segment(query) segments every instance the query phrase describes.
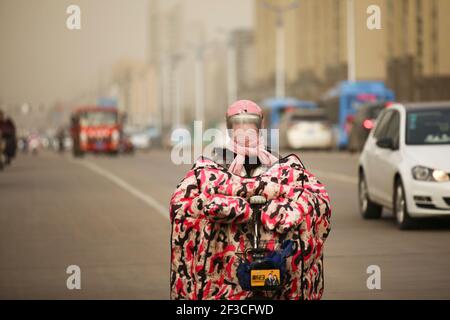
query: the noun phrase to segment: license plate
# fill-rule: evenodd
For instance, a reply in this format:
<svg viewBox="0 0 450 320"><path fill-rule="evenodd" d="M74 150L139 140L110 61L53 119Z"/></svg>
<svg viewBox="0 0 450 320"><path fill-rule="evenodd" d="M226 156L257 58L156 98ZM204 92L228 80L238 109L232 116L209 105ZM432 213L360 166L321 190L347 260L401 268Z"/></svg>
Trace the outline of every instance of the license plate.
<svg viewBox="0 0 450 320"><path fill-rule="evenodd" d="M96 145L96 149L97 149L101 150L105 148L105 143L103 142L97 142Z"/></svg>
<svg viewBox="0 0 450 320"><path fill-rule="evenodd" d="M251 270L251 285L252 287L267 288L275 288L280 285L280 270L278 269L264 269L262 270Z"/></svg>

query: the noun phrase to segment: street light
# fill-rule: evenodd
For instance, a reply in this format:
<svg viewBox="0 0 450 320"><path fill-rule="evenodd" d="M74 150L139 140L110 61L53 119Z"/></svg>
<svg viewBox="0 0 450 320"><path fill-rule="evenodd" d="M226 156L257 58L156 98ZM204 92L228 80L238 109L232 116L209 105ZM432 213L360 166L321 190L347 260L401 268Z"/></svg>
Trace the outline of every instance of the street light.
<svg viewBox="0 0 450 320"><path fill-rule="evenodd" d="M183 111L181 110L182 100L181 98L182 94L182 81L181 76L182 78L181 66L184 59L184 54L178 53L172 56L173 75L172 80L174 84L174 108L172 116L173 118L173 128L179 128L183 124L184 120L182 116Z"/></svg>
<svg viewBox="0 0 450 320"><path fill-rule="evenodd" d="M228 105L230 105L237 100L237 58L236 45L232 35L229 35L227 46L227 89Z"/></svg>
<svg viewBox="0 0 450 320"><path fill-rule="evenodd" d="M204 85L205 87L204 78L204 49L202 45L200 45L196 48L195 65L195 120L203 122L204 118L204 103L205 99L204 94Z"/></svg>
<svg viewBox="0 0 450 320"><path fill-rule="evenodd" d="M289 11L293 10L299 7L299 0L293 1L286 5L275 5L270 3L266 0L262 0L261 4L264 8L273 12L276 14L276 97L281 98L285 97L285 88L286 84L285 75L285 41L284 18L284 14Z"/></svg>
<svg viewBox="0 0 450 320"><path fill-rule="evenodd" d="M195 81L195 120L203 122L204 121L205 105L205 74L204 76L205 62L204 55L206 50L216 43L209 41L211 42L195 43L197 44L189 43L188 45L189 49L193 49L194 53Z"/></svg>
<svg viewBox="0 0 450 320"><path fill-rule="evenodd" d="M227 98L228 106L237 100L237 95L238 97L237 90L238 90L237 85L238 80L237 77L237 53L236 42L235 38L234 33L237 29L230 29L218 28L217 31L218 34L225 35L227 46Z"/></svg>
<svg viewBox="0 0 450 320"><path fill-rule="evenodd" d="M347 0L347 44L348 66L348 82L356 82L356 54L355 49L356 51L355 42L355 16L354 18L355 11L354 4L354 0Z"/></svg>

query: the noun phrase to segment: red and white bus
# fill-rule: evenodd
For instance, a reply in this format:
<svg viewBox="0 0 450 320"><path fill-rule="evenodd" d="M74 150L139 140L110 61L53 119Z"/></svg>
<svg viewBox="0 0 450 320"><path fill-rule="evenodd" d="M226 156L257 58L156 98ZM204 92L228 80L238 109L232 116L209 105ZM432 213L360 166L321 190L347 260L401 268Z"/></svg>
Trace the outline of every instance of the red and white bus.
<svg viewBox="0 0 450 320"><path fill-rule="evenodd" d="M88 106L77 108L72 114L71 134L73 141L73 152L74 156L81 156L88 152L93 152L117 154L119 150L121 134L122 128L118 110L110 107Z"/></svg>

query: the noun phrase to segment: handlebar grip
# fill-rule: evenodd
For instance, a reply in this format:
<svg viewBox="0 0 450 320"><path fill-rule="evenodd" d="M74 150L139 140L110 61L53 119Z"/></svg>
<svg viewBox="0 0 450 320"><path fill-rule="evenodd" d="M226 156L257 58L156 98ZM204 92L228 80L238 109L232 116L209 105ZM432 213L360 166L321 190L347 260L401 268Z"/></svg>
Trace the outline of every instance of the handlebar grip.
<svg viewBox="0 0 450 320"><path fill-rule="evenodd" d="M264 196L257 195L255 196L251 196L249 200L250 204L260 205L265 204L267 200L266 199Z"/></svg>

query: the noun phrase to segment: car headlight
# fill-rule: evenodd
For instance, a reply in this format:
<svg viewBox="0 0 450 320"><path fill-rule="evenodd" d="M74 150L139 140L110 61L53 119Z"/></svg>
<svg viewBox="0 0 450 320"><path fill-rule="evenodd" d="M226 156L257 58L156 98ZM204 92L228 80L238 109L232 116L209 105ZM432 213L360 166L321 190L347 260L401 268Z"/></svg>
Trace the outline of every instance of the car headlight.
<svg viewBox="0 0 450 320"><path fill-rule="evenodd" d="M450 180L449 174L446 172L442 170L438 170L425 167L421 166L417 166L412 169L412 174L415 180L423 181L444 182L445 182Z"/></svg>
<svg viewBox="0 0 450 320"><path fill-rule="evenodd" d="M447 172L440 170L433 170L432 176L436 181L441 182L449 181L449 174Z"/></svg>

